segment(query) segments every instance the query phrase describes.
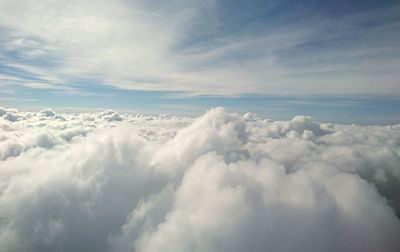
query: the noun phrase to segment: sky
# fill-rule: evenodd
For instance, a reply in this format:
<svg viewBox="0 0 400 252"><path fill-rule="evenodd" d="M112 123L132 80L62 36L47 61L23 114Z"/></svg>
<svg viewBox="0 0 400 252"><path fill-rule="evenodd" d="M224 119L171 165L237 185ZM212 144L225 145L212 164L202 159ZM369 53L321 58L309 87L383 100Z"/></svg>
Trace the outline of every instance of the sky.
<svg viewBox="0 0 400 252"><path fill-rule="evenodd" d="M247 0L0 0L0 247L2 251L18 252L77 251L119 252L252 251L292 252L329 251L400 252L400 63L400 0Z"/></svg>
<svg viewBox="0 0 400 252"><path fill-rule="evenodd" d="M53 0L0 0L0 105L29 110L39 110L45 107L51 107L58 111L85 111L110 108L122 111L154 114L165 113L188 115L199 115L210 107L223 106L231 111L242 112L250 111L269 118L287 119L299 114L312 116L318 120L342 123L373 124L387 124L400 123L400 32L400 5L398 1L375 0L335 1L304 0L256 1L206 0L202 1L84 0L59 1Z"/></svg>

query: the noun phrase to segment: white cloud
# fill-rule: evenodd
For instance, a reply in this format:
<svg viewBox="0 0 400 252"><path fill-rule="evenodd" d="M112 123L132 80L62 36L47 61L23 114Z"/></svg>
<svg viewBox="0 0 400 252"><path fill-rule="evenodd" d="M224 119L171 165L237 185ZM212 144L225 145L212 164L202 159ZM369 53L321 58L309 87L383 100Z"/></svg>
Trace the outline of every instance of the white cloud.
<svg viewBox="0 0 400 252"><path fill-rule="evenodd" d="M196 94L235 95L254 93L287 95L300 94L364 94L398 95L397 85L399 60L390 56L398 53L397 36L398 21L396 17L398 5L341 17L342 21L321 16L305 17L294 23L277 23L256 31L249 26L245 33L227 33L217 30L218 26L236 24L223 24L218 11L218 3L212 0L202 1L170 1L166 4L144 1L100 0L63 1L45 0L39 2L31 0L1 0L0 5L0 26L1 38L0 64L18 71L11 78L23 78L12 82L35 88L58 89L62 86L69 89L71 84L92 85L106 85L125 89L187 92ZM336 44L335 39L346 37L355 43L320 49L317 45L313 50L303 50L302 45L329 42ZM205 42L191 43L192 36L211 36ZM370 28L362 25L368 22L375 23ZM377 83L382 87L376 90ZM289 50L291 56L285 56Z"/></svg>
<svg viewBox="0 0 400 252"><path fill-rule="evenodd" d="M2 108L0 122L0 246L7 251L257 251L398 251L400 230L398 194L400 182L400 125L364 127L366 126L321 124L308 117L298 116L289 121L274 121L260 118L253 114L240 115L227 113L221 108L212 109L199 118L186 118L162 115L158 116L130 115L109 111L90 113L59 114L49 109L34 113ZM20 119L14 121L6 120L7 113L12 113Z"/></svg>

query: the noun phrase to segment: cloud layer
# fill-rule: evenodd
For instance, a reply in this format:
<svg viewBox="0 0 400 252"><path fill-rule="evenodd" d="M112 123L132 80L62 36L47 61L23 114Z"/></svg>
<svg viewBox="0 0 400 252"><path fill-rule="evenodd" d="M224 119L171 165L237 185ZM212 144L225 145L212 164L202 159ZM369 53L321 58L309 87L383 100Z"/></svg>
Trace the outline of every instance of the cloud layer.
<svg viewBox="0 0 400 252"><path fill-rule="evenodd" d="M69 1L41 0L39 4L36 0L0 0L0 85L12 91L16 88L48 90L58 93L87 94L102 86L136 90L165 91L218 95L238 95L250 93L282 95L339 94L399 95L398 81L399 53L399 4L384 2L370 6L363 1L337 1L333 4L306 1L300 6L289 1L252 1L248 3L225 1L183 1L173 0L166 2L137 0L75 0Z"/></svg>
<svg viewBox="0 0 400 252"><path fill-rule="evenodd" d="M0 246L6 251L330 251L399 251L400 221L398 217L400 206L400 125L386 126L365 126L321 124L306 116L298 116L289 121L274 121L249 113L244 115L232 114L221 108L212 109L199 118L185 118L166 115L154 116L120 114L114 111L91 113L59 114L49 109L37 113L1 108L0 114Z"/></svg>

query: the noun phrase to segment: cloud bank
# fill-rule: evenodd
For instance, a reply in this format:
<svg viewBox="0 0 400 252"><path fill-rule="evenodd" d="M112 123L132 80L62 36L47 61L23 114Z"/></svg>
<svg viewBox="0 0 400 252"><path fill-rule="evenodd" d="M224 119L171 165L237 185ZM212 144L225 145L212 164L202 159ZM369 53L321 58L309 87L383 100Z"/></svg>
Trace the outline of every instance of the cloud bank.
<svg viewBox="0 0 400 252"><path fill-rule="evenodd" d="M120 114L114 111L91 113L59 114L50 109L36 113L0 108L0 247L6 251L399 251L400 221L398 217L400 208L400 125L377 126L336 125L319 123L307 116L297 116L289 121L274 121L249 113L242 116L226 112L223 108L212 109L199 118L188 118L165 115L153 116Z"/></svg>

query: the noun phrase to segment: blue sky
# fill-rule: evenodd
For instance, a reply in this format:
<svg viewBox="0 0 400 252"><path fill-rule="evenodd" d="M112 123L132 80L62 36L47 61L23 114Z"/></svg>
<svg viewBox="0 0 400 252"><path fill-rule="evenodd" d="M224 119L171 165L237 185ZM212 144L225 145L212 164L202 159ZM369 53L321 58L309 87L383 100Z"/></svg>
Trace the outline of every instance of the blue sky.
<svg viewBox="0 0 400 252"><path fill-rule="evenodd" d="M229 110L240 112L251 111L267 117L285 119L300 114L310 115L322 121L368 124L400 123L400 73L400 4L396 1L316 1L212 1L179 1L78 0L68 1L0 0L0 104L31 110L49 107L60 110L87 110L110 108L126 111L148 113L170 113L196 115L213 106L226 106Z"/></svg>

